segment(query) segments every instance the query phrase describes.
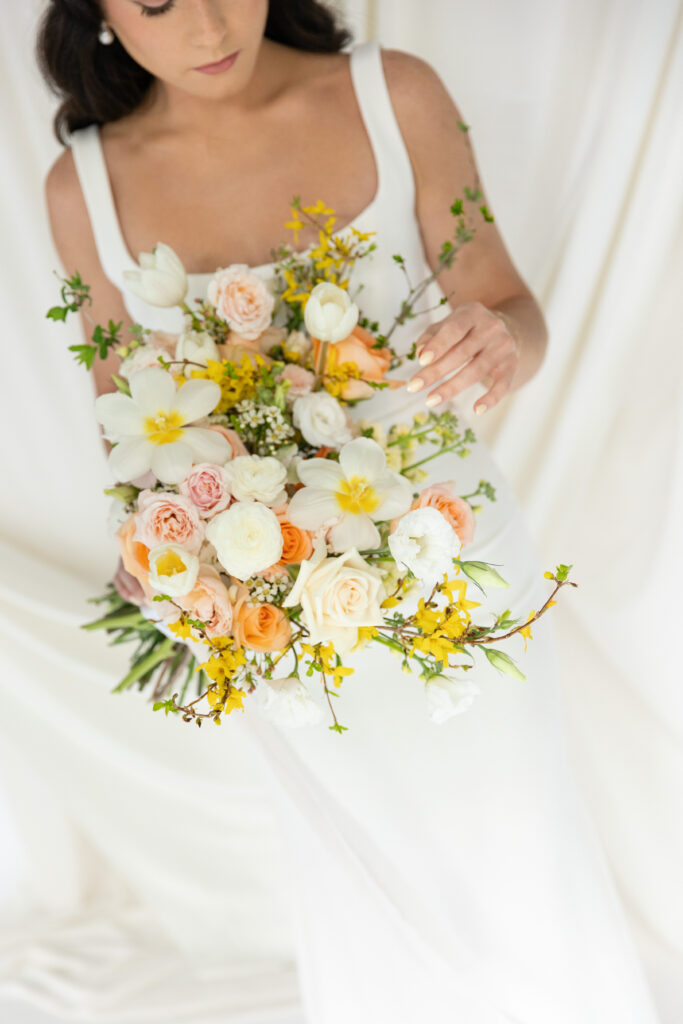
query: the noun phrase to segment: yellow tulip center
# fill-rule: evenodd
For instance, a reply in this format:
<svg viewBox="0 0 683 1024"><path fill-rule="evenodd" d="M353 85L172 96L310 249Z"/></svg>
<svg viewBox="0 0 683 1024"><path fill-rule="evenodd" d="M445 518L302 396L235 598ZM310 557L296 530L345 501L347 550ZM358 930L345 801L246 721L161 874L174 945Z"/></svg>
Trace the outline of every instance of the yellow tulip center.
<svg viewBox="0 0 683 1024"><path fill-rule="evenodd" d="M160 556L156 561L156 568L157 576L162 577L169 577L186 571L186 566L182 559L176 551L170 550Z"/></svg>
<svg viewBox="0 0 683 1024"><path fill-rule="evenodd" d="M381 502L379 495L363 476L354 476L340 482L335 494L339 506L345 512L353 514L370 514L377 509Z"/></svg>
<svg viewBox="0 0 683 1024"><path fill-rule="evenodd" d="M169 412L159 411L154 415L146 417L144 421L144 432L148 440L158 445L167 444L179 440L182 436L183 417L176 409Z"/></svg>

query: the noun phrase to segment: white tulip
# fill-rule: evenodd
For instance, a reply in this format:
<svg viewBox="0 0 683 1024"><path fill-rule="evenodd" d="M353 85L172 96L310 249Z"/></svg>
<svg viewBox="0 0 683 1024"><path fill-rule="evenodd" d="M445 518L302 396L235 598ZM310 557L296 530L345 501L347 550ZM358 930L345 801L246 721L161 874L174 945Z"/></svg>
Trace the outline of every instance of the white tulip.
<svg viewBox="0 0 683 1024"><path fill-rule="evenodd" d="M175 352L175 360L187 359L194 364L199 363L207 367L209 359L219 361L220 357L216 343L208 332L183 331L178 339ZM191 378L192 371L198 368L192 364L184 367L185 376Z"/></svg>
<svg viewBox="0 0 683 1024"><path fill-rule="evenodd" d="M185 595L191 591L196 583L199 567L199 558L176 543L157 545L149 550L149 574L148 581L150 586L172 597Z"/></svg>
<svg viewBox="0 0 683 1024"><path fill-rule="evenodd" d="M215 382L201 379L190 379L178 389L172 375L160 367L149 367L131 375L129 382L131 394L111 393L100 395L94 402L96 419L105 427L104 438L116 443L109 456L108 465L117 480L122 482L134 480L151 469L158 479L167 484L179 483L185 479L194 463L207 462L222 465L230 458L231 449L227 440L218 432L188 425L210 414L220 401L221 389Z"/></svg>
<svg viewBox="0 0 683 1024"><path fill-rule="evenodd" d="M408 569L425 584L432 586L448 571L452 569L452 559L458 555L462 546L457 533L438 509L431 507L423 507L409 511L401 516L393 533L389 533L388 546L399 569Z"/></svg>
<svg viewBox="0 0 683 1024"><path fill-rule="evenodd" d="M359 312L358 306L353 302L345 290L331 282L321 282L313 288L306 303L304 314L305 325L311 336L325 342L338 342L348 337L358 322Z"/></svg>
<svg viewBox="0 0 683 1024"><path fill-rule="evenodd" d="M188 279L182 263L172 248L159 241L151 253L140 252L139 257L139 270L123 270L123 278L127 288L150 305L162 307L173 307L183 302L188 292Z"/></svg>

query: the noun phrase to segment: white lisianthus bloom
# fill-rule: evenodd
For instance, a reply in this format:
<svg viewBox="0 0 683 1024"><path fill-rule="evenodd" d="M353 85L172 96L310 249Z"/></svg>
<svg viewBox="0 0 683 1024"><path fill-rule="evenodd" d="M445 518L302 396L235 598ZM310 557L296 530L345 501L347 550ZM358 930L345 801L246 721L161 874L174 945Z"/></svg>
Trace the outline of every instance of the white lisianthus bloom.
<svg viewBox="0 0 683 1024"><path fill-rule="evenodd" d="M285 727L298 727L315 724L324 716L322 710L312 697L303 683L296 676L278 679L264 680L259 683L256 690L256 701L268 718Z"/></svg>
<svg viewBox="0 0 683 1024"><path fill-rule="evenodd" d="M185 299L188 289L188 279L182 263L172 248L159 241L151 253L140 252L139 257L139 270L123 270L123 277L126 287L134 294L153 306L168 307L179 305Z"/></svg>
<svg viewBox="0 0 683 1024"><path fill-rule="evenodd" d="M175 360L187 359L194 363L201 363L204 367L208 365L207 360L221 360L215 341L208 332L183 331L178 339L175 352ZM198 368L195 366L189 365L184 368L185 376L189 378L193 370Z"/></svg>
<svg viewBox="0 0 683 1024"><path fill-rule="evenodd" d="M347 291L331 282L321 282L313 288L306 303L304 314L305 325L311 336L325 342L338 342L348 337L358 322L359 308L350 298Z"/></svg>
<svg viewBox="0 0 683 1024"><path fill-rule="evenodd" d="M151 470L160 481L169 484L181 483L195 462L225 463L231 454L230 445L219 432L188 425L212 412L221 399L220 387L213 381L198 379L189 380L178 389L172 375L161 368L150 367L133 374L129 381L130 397L121 393L110 393L99 396L94 403L96 419L103 425L105 439L116 443L109 456L108 465L118 481L131 481Z"/></svg>
<svg viewBox="0 0 683 1024"><path fill-rule="evenodd" d="M299 478L305 486L292 496L288 509L288 521L301 528L315 531L324 523L335 520L329 532L329 540L334 551L341 552L353 546L359 549L377 548L381 538L374 522L392 519L406 512L412 501L411 483L399 474L386 468L385 453L377 443L361 436L342 446L338 462L320 458L302 460L297 467Z"/></svg>
<svg viewBox="0 0 683 1024"><path fill-rule="evenodd" d="M171 543L155 546L149 550L149 574L148 581L150 586L173 597L185 595L192 590L196 582L200 563L198 557L185 549L180 545Z"/></svg>
<svg viewBox="0 0 683 1024"><path fill-rule="evenodd" d="M295 427L300 430L305 440L314 447L326 446L336 449L352 439L351 424L348 416L337 400L326 391L317 391L297 398L292 405L292 418Z"/></svg>
<svg viewBox="0 0 683 1024"><path fill-rule="evenodd" d="M301 619L309 631L310 644L331 641L339 654L347 653L357 643L359 627L381 625L384 620L381 604L386 595L380 572L363 559L355 547L336 557L328 557L324 540L317 538L312 558L302 561L294 586L283 603L283 607L302 606Z"/></svg>
<svg viewBox="0 0 683 1024"><path fill-rule="evenodd" d="M234 497L240 501L254 500L269 505L279 505L286 501L287 495L284 486L287 476L287 468L279 459L273 456L242 455L235 457L225 465L224 471L229 483L230 490Z"/></svg>
<svg viewBox="0 0 683 1024"><path fill-rule="evenodd" d="M277 562L282 555L283 539L279 520L272 509L257 501L238 501L225 510L219 513L206 525L206 537L214 545L219 562L230 575L242 581Z"/></svg>
<svg viewBox="0 0 683 1024"><path fill-rule="evenodd" d="M462 546L458 535L439 510L433 507L422 507L407 512L399 518L396 528L388 537L388 546L399 569L408 569L425 584L431 586L452 568L452 558L457 557Z"/></svg>
<svg viewBox="0 0 683 1024"><path fill-rule="evenodd" d="M432 677L424 683L428 715L435 724L441 724L453 716L461 713L468 709L480 692L479 686L472 679L455 679L440 675Z"/></svg>

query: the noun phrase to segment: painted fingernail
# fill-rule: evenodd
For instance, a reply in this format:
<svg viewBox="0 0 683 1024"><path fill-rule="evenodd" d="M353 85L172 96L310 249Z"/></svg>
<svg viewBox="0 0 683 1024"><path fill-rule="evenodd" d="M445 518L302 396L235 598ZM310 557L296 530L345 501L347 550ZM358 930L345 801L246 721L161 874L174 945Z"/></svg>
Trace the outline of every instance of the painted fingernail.
<svg viewBox="0 0 683 1024"><path fill-rule="evenodd" d="M485 404L481 404L477 406L476 405L475 412L476 414L480 414L484 413L487 409L487 407Z"/></svg>
<svg viewBox="0 0 683 1024"><path fill-rule="evenodd" d="M405 391L412 393L419 391L424 385L424 381L419 378L413 378L408 384Z"/></svg>
<svg viewBox="0 0 683 1024"><path fill-rule="evenodd" d="M431 407L435 406L441 402L442 400L441 396L433 394L428 396L425 403L427 407Z"/></svg>
<svg viewBox="0 0 683 1024"><path fill-rule="evenodd" d="M421 366L426 366L430 364L434 359L434 352L432 351L420 352L422 353L418 356L418 360Z"/></svg>

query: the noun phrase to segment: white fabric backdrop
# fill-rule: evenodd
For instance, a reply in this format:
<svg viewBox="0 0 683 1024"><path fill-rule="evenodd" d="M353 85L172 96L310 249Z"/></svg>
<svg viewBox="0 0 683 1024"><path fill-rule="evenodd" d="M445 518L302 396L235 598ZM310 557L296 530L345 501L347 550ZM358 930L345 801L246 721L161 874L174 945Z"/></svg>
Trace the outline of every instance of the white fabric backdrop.
<svg viewBox="0 0 683 1024"><path fill-rule="evenodd" d="M660 1004L664 1024L683 1019L683 890L678 881L683 855L683 716L676 628L683 557L678 527L683 517L683 335L674 298L683 276L683 138L679 116L683 87L683 4L674 0L503 0L353 3L348 4L359 39L369 27L385 45L424 55L439 71L466 118L492 208L511 252L545 309L551 336L547 360L537 378L486 416L478 427L523 501L548 566L568 560L580 585L553 610L566 666L565 695L576 764ZM57 266L45 219L41 182L58 149L48 130L52 105L33 66L31 52L38 1L2 7L0 79L6 120L1 160L5 370L2 381L4 499L0 519L0 609L2 617L0 792L4 789L1 844L0 998L27 998L68 1018L76 1006L104 1021L169 1019L169 1004L178 1018L246 1020L235 1000L239 987L219 969L194 992L177 950L149 920L123 879L130 859L139 854L160 867L147 881L161 908L166 885L179 883L161 870L171 804L189 831L211 812L236 828L211 776L226 732L189 739L183 764L164 721L141 721L137 705L109 698L112 650L73 627L93 613L85 601L109 574L114 556L104 528L106 471L91 415L89 379L65 354L69 331L42 320L56 293L50 271ZM295 1021L296 994L287 962L287 912L271 913L273 957L261 1020ZM129 736L125 765L112 760L110 776L89 780L88 714L95 721L110 715L113 734ZM108 814L119 815L142 778L149 791L151 822L131 822L128 837L107 834ZM118 951L83 990L83 947ZM272 854L273 893L247 890L255 908L275 897L279 858ZM187 901L221 901L197 880L187 884ZM84 669L75 677L62 656L66 637ZM78 438L79 466L70 461L70 438Z"/></svg>

